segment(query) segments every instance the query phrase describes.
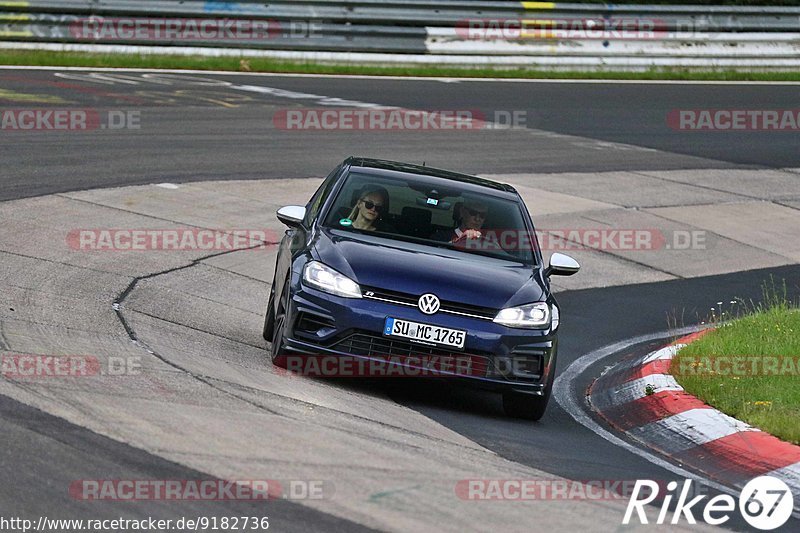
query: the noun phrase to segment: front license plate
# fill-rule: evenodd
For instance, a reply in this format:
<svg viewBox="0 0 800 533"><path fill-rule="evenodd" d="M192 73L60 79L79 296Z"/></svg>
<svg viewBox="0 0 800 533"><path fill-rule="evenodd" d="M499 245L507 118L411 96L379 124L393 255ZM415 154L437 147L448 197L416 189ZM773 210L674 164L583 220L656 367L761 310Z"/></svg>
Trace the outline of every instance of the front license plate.
<svg viewBox="0 0 800 533"><path fill-rule="evenodd" d="M431 345L455 347L463 350L466 336L466 331L447 328L388 317L385 322L384 335L405 338Z"/></svg>

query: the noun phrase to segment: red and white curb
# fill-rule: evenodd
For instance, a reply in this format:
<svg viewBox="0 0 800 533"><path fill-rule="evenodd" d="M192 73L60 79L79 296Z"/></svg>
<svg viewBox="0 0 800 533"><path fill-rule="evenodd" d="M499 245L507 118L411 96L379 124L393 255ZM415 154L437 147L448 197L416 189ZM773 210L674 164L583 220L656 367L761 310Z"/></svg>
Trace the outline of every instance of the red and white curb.
<svg viewBox="0 0 800 533"><path fill-rule="evenodd" d="M702 331L677 340L669 346L613 368L595 381L590 388L589 399L594 410L610 424L634 440L676 461L684 467L702 473L710 479L739 489L751 479L765 474L782 479L791 489L796 502L800 502L800 447L783 441L714 409L686 392L669 373L670 362L680 348L706 333Z"/></svg>

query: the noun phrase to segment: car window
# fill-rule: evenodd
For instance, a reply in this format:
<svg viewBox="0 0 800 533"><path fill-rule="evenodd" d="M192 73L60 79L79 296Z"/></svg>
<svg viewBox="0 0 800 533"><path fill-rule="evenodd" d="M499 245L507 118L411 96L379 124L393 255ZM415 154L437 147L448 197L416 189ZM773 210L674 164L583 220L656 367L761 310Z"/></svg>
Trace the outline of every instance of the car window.
<svg viewBox="0 0 800 533"><path fill-rule="evenodd" d="M336 182L342 167L340 165L333 170L325 179L318 189L314 194L308 204L304 222L308 227L316 218L322 205Z"/></svg>
<svg viewBox="0 0 800 533"><path fill-rule="evenodd" d="M446 188L438 187L425 179L403 178L391 178L373 175L353 169L346 178L322 226L346 231L366 232L388 238L411 241L438 247L458 249L464 252L489 256L531 264L535 263L536 237L528 232L519 202L476 192L474 187L463 191L457 182L447 182ZM388 193L388 198L379 217L365 229L357 229L357 222L360 199L381 198ZM460 230L465 227L464 214L483 217L476 234ZM376 196L370 196L375 190L383 190Z"/></svg>

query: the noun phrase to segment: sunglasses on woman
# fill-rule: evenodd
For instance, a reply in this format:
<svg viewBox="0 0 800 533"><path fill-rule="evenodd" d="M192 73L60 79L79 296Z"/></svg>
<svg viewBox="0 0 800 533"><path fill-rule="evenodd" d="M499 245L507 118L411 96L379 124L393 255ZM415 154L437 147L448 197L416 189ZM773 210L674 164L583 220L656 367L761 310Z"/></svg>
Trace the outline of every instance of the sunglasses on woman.
<svg viewBox="0 0 800 533"><path fill-rule="evenodd" d="M366 200L362 200L366 209L371 210L375 209L374 210L379 213L383 212L384 206L381 204L377 204L371 201Z"/></svg>

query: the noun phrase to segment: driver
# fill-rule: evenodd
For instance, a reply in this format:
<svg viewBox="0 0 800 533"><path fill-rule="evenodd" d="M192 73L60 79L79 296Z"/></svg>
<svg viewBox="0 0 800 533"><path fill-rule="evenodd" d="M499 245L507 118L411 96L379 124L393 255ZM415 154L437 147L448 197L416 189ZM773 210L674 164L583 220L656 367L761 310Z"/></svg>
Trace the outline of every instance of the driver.
<svg viewBox="0 0 800 533"><path fill-rule="evenodd" d="M485 233L482 229L488 215L488 205L480 199L470 197L466 197L462 203L457 205L454 214L457 223L455 229L444 231L440 231L433 235L434 240L442 241L460 245L470 241L475 241L487 238Z"/></svg>

